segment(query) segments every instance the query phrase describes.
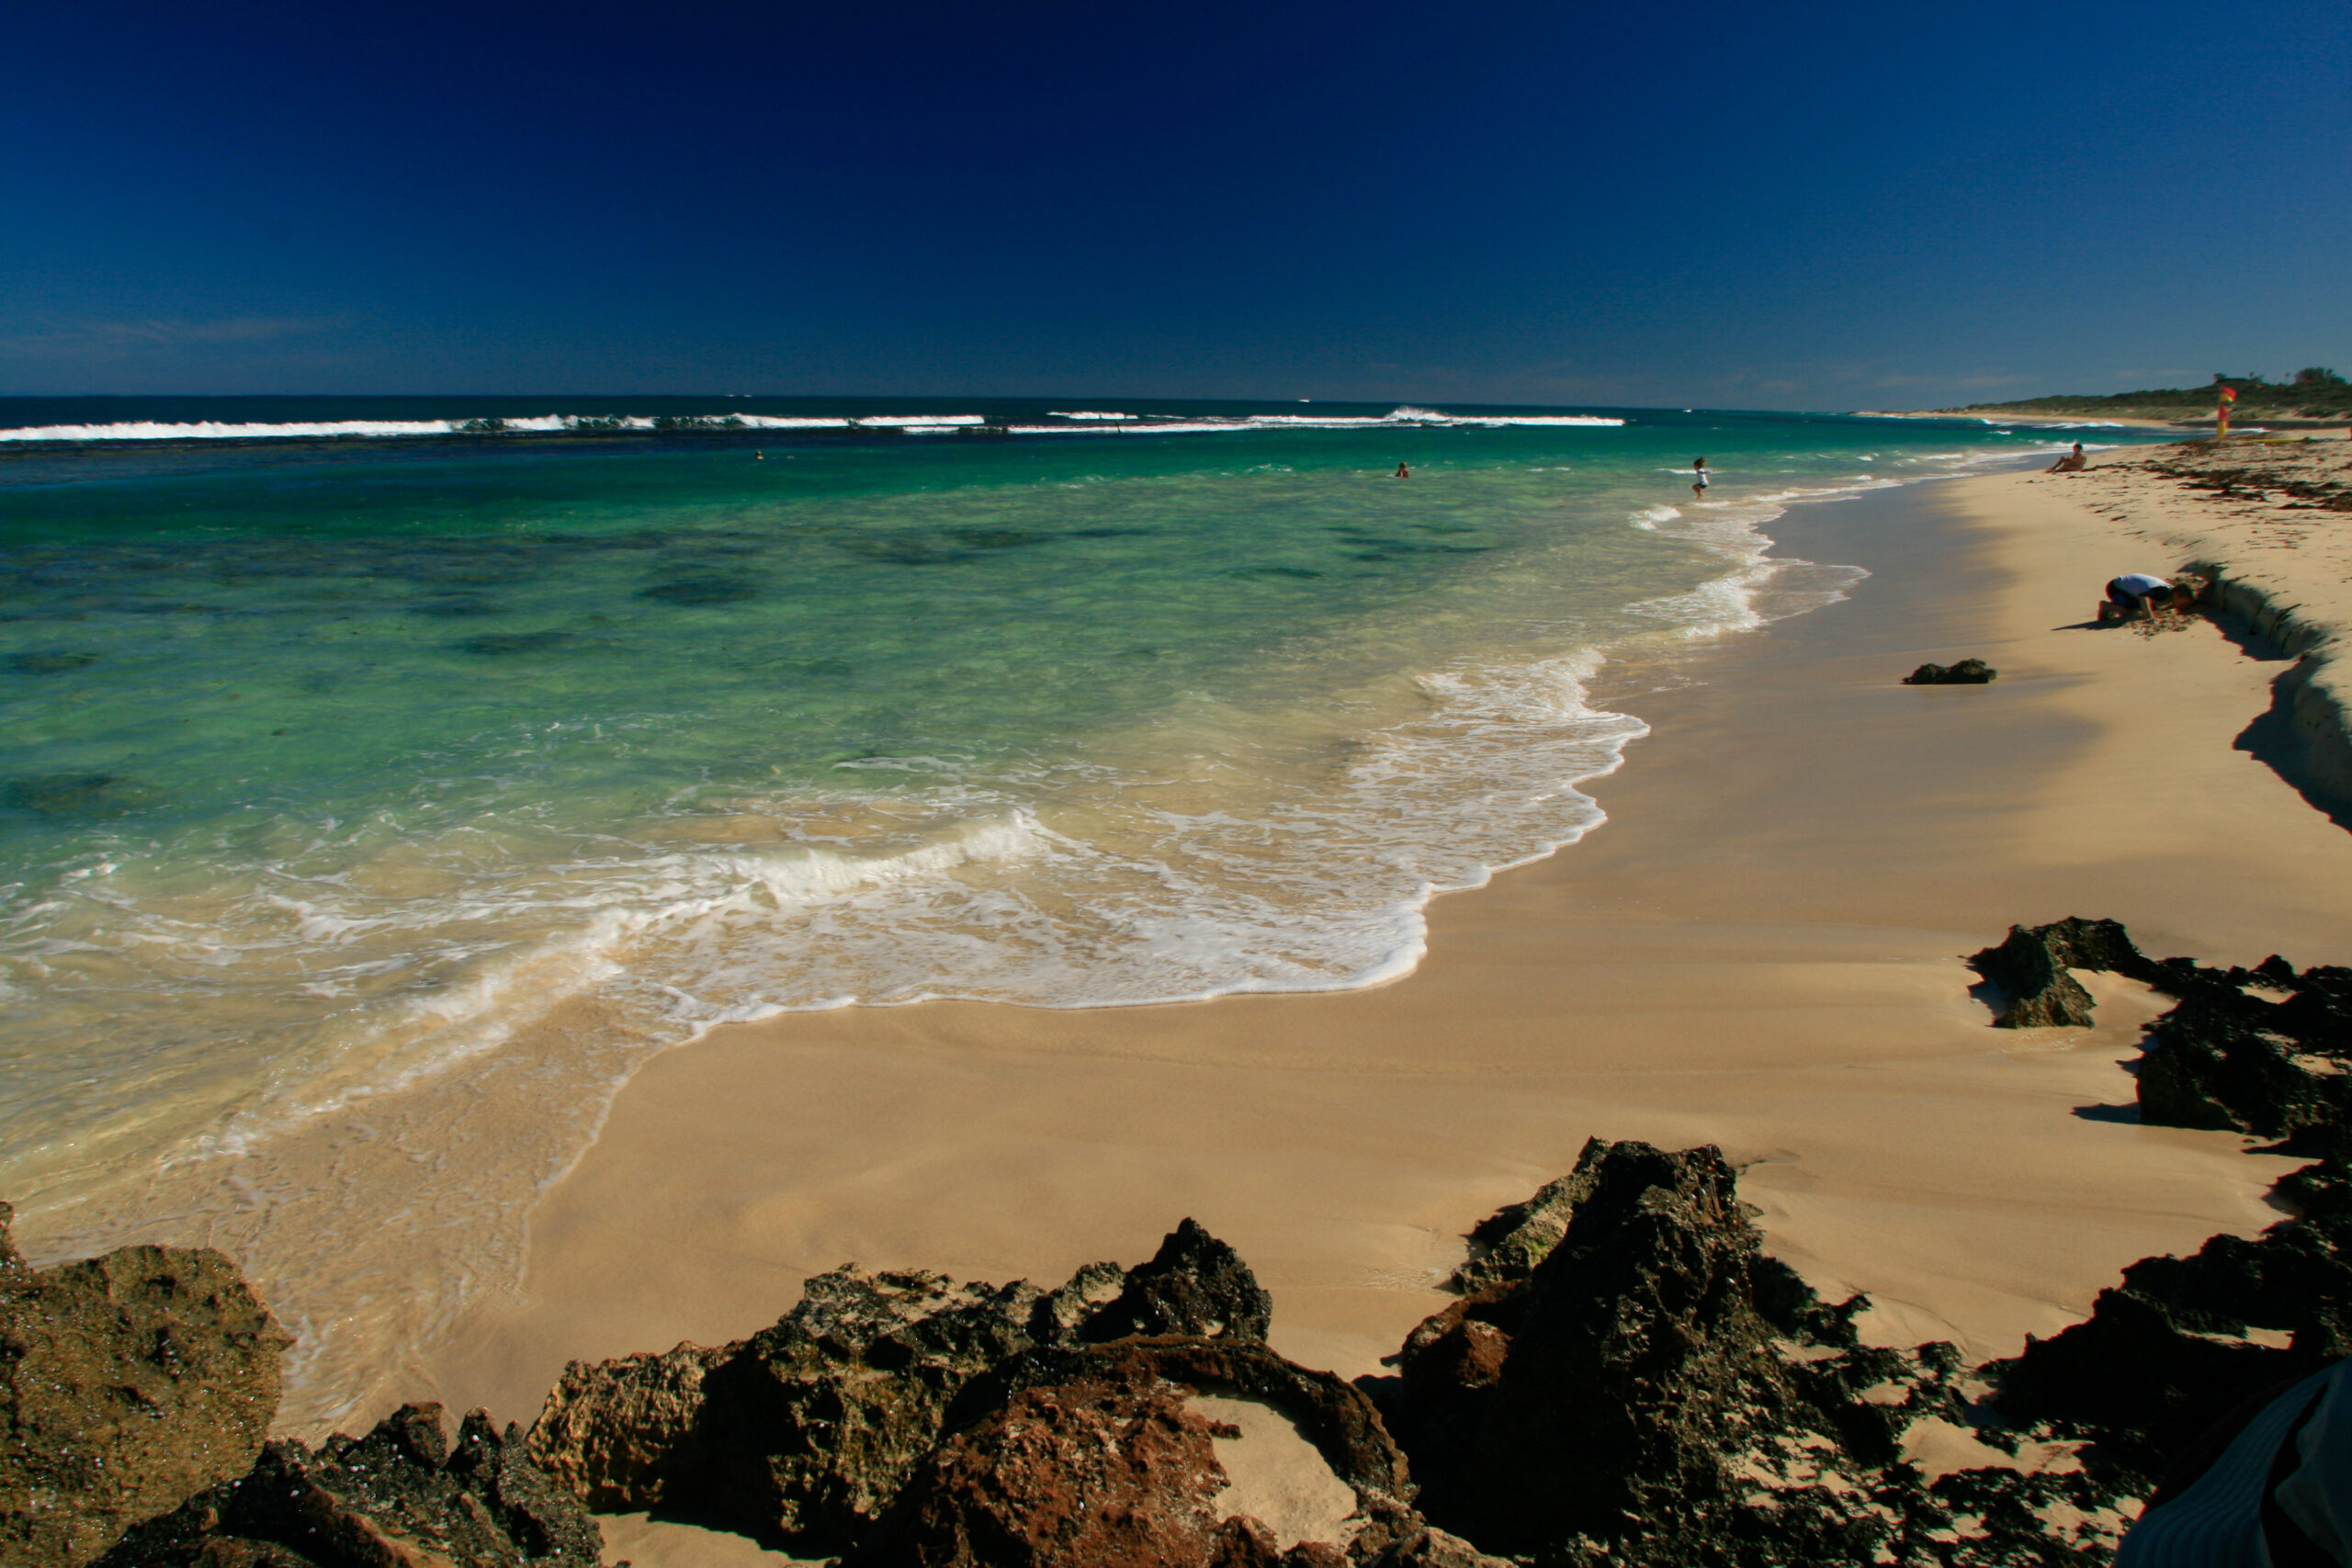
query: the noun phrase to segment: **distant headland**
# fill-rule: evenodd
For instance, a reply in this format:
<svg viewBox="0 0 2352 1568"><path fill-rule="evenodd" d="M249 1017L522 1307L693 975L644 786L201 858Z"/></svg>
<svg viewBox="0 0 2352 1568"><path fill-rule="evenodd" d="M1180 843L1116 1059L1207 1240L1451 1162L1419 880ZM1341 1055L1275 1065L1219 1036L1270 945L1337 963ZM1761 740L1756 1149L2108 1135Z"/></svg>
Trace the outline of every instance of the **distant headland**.
<svg viewBox="0 0 2352 1568"><path fill-rule="evenodd" d="M2301 369L2274 383L2258 376L2229 377L2217 374L2210 384L2194 388L2149 389L2106 395L2067 394L1939 411L1945 413L2023 417L2120 419L2191 425L2213 423L2222 388L2233 389L2233 422L2341 423L2352 419L2352 385L2333 369L2315 367Z"/></svg>

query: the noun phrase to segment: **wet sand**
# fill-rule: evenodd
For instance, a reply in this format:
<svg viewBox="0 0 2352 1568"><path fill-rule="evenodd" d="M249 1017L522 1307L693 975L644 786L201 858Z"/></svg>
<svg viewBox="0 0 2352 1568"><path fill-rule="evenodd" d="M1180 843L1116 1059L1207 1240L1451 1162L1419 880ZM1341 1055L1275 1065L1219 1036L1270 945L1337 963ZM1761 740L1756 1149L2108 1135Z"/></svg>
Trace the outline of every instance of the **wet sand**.
<svg viewBox="0 0 2352 1568"><path fill-rule="evenodd" d="M1796 510L1769 527L1784 554L1871 569L1849 601L1645 668L1611 671L1597 695L1652 723L1618 773L1587 784L1611 819L1572 849L1432 906L1429 958L1411 977L1374 991L1083 1012L949 1003L805 1015L729 1028L653 1062L622 1092L597 1143L533 1213L524 1300L481 1304L429 1362L439 1397L527 1422L565 1360L740 1337L786 1311L804 1277L845 1261L1056 1282L1087 1259L1140 1260L1188 1213L1238 1247L1275 1295L1274 1346L1303 1363L1363 1374L1430 1311L1474 1221L1567 1168L1589 1135L1723 1145L1775 1251L1826 1292L1870 1292L1871 1338L1955 1338L1971 1359L2004 1354L2082 1315L2126 1261L2275 1219L2261 1193L2290 1162L2246 1154L2235 1135L2137 1126L2126 1063L2158 1001L2130 983L2094 976L2098 1029L1997 1032L1961 957L2022 924L2075 914L2124 919L2146 952L2225 962L2352 963L2352 840L2237 744L2285 666L2203 623L2160 636L2083 627L2108 577L2181 564L2083 503L2089 486L2022 473L1920 486ZM1973 654L2001 670L1992 687L1905 688L1902 673ZM664 1560L658 1528L630 1539L640 1565Z"/></svg>

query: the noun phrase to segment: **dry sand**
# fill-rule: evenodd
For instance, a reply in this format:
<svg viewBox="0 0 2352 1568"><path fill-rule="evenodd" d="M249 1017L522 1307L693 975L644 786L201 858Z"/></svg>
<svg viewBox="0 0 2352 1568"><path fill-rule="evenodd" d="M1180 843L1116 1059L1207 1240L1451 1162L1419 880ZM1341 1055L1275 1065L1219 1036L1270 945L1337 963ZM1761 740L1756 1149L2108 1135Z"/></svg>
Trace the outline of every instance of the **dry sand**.
<svg viewBox="0 0 2352 1568"><path fill-rule="evenodd" d="M565 1360L738 1337L775 1320L806 1276L844 1261L1055 1281L1089 1258L1140 1259L1187 1213L1238 1247L1274 1293L1277 1348L1349 1376L1370 1371L1428 1312L1474 1221L1567 1168L1589 1135L1724 1145L1774 1250L1826 1292L1870 1292L1869 1334L1886 1343L1949 1337L1979 1359L2079 1318L2126 1261L2270 1222L2262 1192L2288 1165L2231 1135L2137 1126L2125 1065L2157 1001L2130 983L2096 976L2097 1031L1996 1032L1961 958L2018 923L2076 914L2123 919L2147 952L2223 961L2352 962L2352 840L2236 743L2283 669L2202 623L2159 637L2083 627L2108 577L2182 563L2083 503L2109 487L2090 476L1996 475L1799 509L1771 526L1785 553L1871 569L1849 602L1616 677L1600 696L1653 723L1620 773L1589 785L1611 820L1575 848L1431 908L1430 958L1413 976L1374 991L1085 1012L952 1003L795 1017L725 1030L654 1062L621 1094L599 1143L534 1214L526 1302L480 1307L434 1366L441 1397L527 1421ZM617 1529L639 1564L720 1561L722 1548L638 1521ZM2001 669L1992 687L1908 688L1896 680L1918 662L1973 655Z"/></svg>

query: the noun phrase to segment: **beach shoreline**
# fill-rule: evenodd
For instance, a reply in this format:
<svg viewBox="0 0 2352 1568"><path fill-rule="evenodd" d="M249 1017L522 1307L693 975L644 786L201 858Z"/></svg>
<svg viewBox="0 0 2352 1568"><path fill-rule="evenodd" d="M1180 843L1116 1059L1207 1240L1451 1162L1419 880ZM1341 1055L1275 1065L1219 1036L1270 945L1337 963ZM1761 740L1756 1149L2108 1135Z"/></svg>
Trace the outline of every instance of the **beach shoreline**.
<svg viewBox="0 0 2352 1568"><path fill-rule="evenodd" d="M2130 982L2096 977L2098 1029L1996 1032L1959 957L2022 924L2077 915L2122 919L2149 952L2248 964L2278 950L2300 964L2352 959L2352 841L2237 741L2290 661L2204 623L2154 637L2081 628L2107 576L2186 564L2089 506L2089 479L2004 473L1797 509L1770 527L1785 554L1871 569L1849 601L1646 668L1611 671L1595 696L1652 723L1622 771L1588 785L1611 820L1571 850L1431 906L1429 956L1412 976L1379 989L1081 1012L950 1002L803 1015L725 1028L652 1062L621 1092L597 1142L535 1212L522 1299L477 1304L424 1363L440 1397L526 1422L564 1361L729 1339L774 1322L807 1276L847 1260L991 1279L1056 1279L1095 1257L1134 1261L1187 1213L1240 1248L1275 1295L1274 1346L1300 1362L1360 1376L1431 1310L1472 1222L1566 1169L1587 1135L1723 1145L1774 1251L1826 1292L1870 1292L1869 1337L1889 1344L1952 1337L1976 1360L2077 1320L2126 1261L2269 1224L2264 1190L2292 1161L2248 1155L2237 1135L2137 1126L2125 1063L2157 1000ZM1976 655L2004 672L1991 688L1901 687L1911 665Z"/></svg>
<svg viewBox="0 0 2352 1568"><path fill-rule="evenodd" d="M1939 420L1973 420L2030 428L2080 429L2102 426L2169 431L2192 429L2194 422L2171 421L2146 417L2070 414L2010 414L1993 406L1933 410L1894 411L1884 410L1854 410L1852 417L1860 418L1922 421Z"/></svg>

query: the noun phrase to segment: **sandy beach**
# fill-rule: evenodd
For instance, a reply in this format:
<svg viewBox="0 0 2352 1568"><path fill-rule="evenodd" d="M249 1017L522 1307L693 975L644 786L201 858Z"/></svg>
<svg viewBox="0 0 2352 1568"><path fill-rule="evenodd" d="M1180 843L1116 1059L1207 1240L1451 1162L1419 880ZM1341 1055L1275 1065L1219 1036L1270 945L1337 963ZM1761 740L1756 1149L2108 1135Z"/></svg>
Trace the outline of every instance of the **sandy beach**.
<svg viewBox="0 0 2352 1568"><path fill-rule="evenodd" d="M2079 915L2124 920L2145 952L2250 964L2276 950L2300 964L2352 962L2352 839L2245 746L2289 660L2208 621L2155 636L2085 626L2108 577L2220 559L2269 524L2154 502L2162 485L2115 453L2084 475L1998 474L1798 508L1768 527L1783 555L1870 569L1846 603L1604 677L1599 698L1651 724L1618 773L1586 784L1611 819L1579 845L1431 907L1428 958L1411 976L1377 990L1084 1012L949 1003L801 1015L726 1029L655 1061L623 1091L594 1146L537 1208L522 1299L479 1305L431 1362L436 1397L527 1422L566 1360L742 1337L789 1307L802 1278L843 1262L1055 1280L1093 1258L1136 1262L1186 1214L1238 1247L1275 1297L1274 1348L1306 1364L1361 1375L1432 1310L1473 1222L1566 1169L1589 1135L1723 1145L1774 1250L1825 1292L1869 1292L1874 1342L1952 1338L1975 1361L2077 1320L2126 1261L2269 1223L2263 1190L2290 1162L2249 1154L2237 1135L2138 1126L2127 1066L2157 1000L2129 981L2087 977L2101 1004L2097 1030L1996 1031L1962 959L2018 924ZM1991 687L1904 687L1914 665L1974 655L2001 671ZM628 1550L639 1562L720 1561L718 1544L673 1558L640 1527Z"/></svg>

